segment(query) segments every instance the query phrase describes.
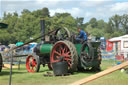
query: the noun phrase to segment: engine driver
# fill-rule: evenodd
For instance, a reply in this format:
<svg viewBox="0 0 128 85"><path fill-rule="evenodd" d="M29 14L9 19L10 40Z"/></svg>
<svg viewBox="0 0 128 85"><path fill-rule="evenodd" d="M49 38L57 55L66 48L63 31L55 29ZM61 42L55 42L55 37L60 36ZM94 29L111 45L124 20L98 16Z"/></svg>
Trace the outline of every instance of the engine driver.
<svg viewBox="0 0 128 85"><path fill-rule="evenodd" d="M76 38L77 43L78 42L82 42L82 43L88 40L87 37L87 35L85 31L80 28L78 28L77 32L78 30L79 34Z"/></svg>

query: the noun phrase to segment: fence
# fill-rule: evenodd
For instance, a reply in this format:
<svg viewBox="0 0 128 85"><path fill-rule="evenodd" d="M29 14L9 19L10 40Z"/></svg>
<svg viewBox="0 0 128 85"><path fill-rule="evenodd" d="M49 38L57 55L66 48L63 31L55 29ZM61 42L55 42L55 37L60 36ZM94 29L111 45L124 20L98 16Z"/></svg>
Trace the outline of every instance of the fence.
<svg viewBox="0 0 128 85"><path fill-rule="evenodd" d="M105 60L111 60L124 61L128 60L128 52L120 52L122 51L114 52L113 50L111 51L101 50L102 59Z"/></svg>
<svg viewBox="0 0 128 85"><path fill-rule="evenodd" d="M102 60L115 60L114 50L113 52L113 50L108 52L105 50L101 50Z"/></svg>
<svg viewBox="0 0 128 85"><path fill-rule="evenodd" d="M10 56L13 56L11 55L16 56L20 56L18 57L14 57L13 60L13 64L18 64L20 61L21 64L25 64L25 62L27 55L32 53L32 50L30 49L26 50L21 48L19 50L19 48L13 51L13 55L11 51L10 51L6 53L1 53L2 55L4 65L5 64L9 64L11 61Z"/></svg>

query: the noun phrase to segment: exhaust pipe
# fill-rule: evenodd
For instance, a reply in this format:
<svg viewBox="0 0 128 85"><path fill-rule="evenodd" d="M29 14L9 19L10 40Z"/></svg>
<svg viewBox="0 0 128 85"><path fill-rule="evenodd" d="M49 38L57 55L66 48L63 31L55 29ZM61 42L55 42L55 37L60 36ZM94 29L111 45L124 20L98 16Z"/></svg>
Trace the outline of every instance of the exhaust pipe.
<svg viewBox="0 0 128 85"><path fill-rule="evenodd" d="M42 37L41 40L41 41L45 41L45 36L42 36L45 35L45 21L42 17L40 20L41 32Z"/></svg>

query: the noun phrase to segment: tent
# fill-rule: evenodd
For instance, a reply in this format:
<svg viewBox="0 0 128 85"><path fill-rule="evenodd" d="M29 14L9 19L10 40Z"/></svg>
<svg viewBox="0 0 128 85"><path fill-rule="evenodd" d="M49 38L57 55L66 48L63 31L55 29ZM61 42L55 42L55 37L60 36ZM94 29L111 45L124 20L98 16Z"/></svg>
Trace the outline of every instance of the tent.
<svg viewBox="0 0 128 85"><path fill-rule="evenodd" d="M123 40L125 39L128 40L128 35L122 35L124 36L116 37L109 39L110 42L113 42Z"/></svg>
<svg viewBox="0 0 128 85"><path fill-rule="evenodd" d="M121 40L121 37L116 37L109 39L110 42L119 41Z"/></svg>
<svg viewBox="0 0 128 85"><path fill-rule="evenodd" d="M124 58L127 58L128 56L128 34L126 35L125 35L118 37L112 38L107 41L111 41L109 42L113 43L113 49L115 53L115 55L124 55Z"/></svg>
<svg viewBox="0 0 128 85"><path fill-rule="evenodd" d="M25 43L21 42L17 42L16 45L17 46L23 45Z"/></svg>

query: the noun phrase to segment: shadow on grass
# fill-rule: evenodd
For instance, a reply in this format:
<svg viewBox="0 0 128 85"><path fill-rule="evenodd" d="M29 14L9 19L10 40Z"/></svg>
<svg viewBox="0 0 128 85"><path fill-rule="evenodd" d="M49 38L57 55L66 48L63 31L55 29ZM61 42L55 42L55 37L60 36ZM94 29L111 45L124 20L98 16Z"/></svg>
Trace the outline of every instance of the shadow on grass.
<svg viewBox="0 0 128 85"><path fill-rule="evenodd" d="M49 70L48 66L42 67L44 66L41 66L39 72L43 72L52 71L54 70Z"/></svg>
<svg viewBox="0 0 128 85"><path fill-rule="evenodd" d="M1 73L0 71L0 76L10 75L9 74L11 73L8 71L2 71ZM22 71L18 72L13 71L12 74L12 75L15 74L23 74L28 72L20 72Z"/></svg>
<svg viewBox="0 0 128 85"><path fill-rule="evenodd" d="M54 70L45 69L41 69L39 72L39 73L42 72L49 72L50 70L50 72Z"/></svg>

